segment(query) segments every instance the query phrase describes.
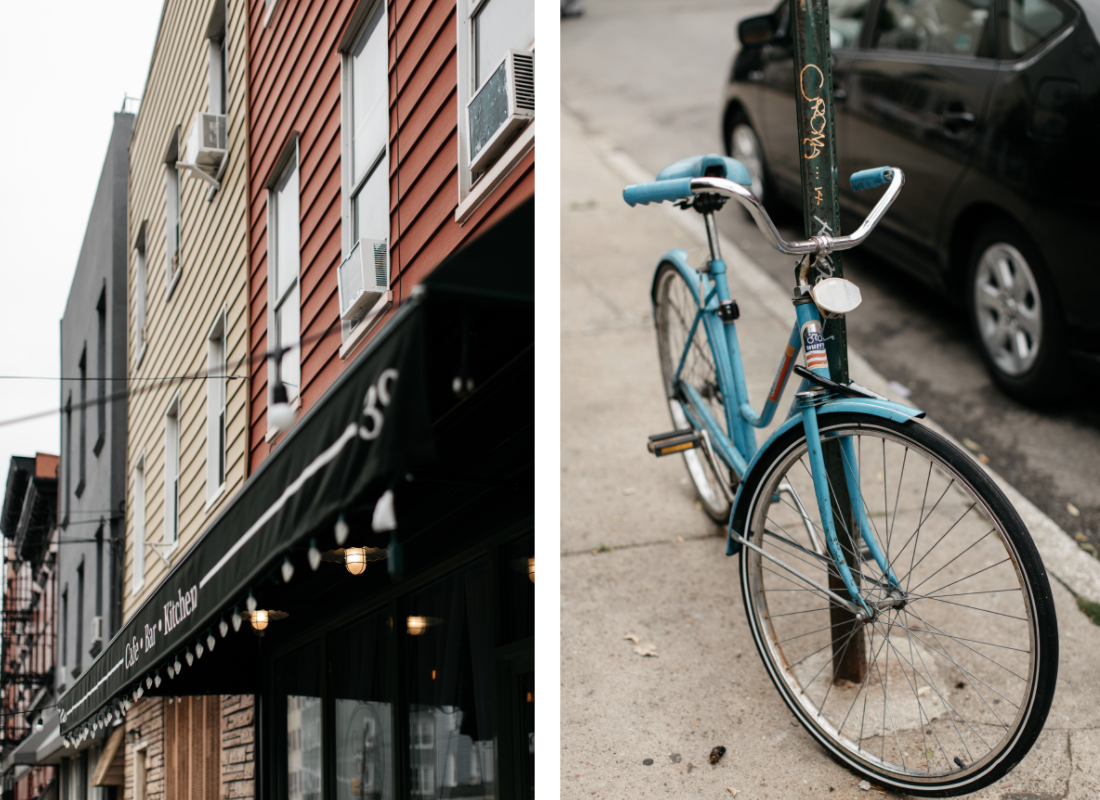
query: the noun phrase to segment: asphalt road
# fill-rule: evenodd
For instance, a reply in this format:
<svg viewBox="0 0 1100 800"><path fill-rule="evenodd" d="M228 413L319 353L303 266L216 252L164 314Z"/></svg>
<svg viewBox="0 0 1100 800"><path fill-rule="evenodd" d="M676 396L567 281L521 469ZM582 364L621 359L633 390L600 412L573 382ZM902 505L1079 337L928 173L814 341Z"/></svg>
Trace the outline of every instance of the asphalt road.
<svg viewBox="0 0 1100 800"><path fill-rule="evenodd" d="M957 438L973 441L995 470L1071 535L1082 535L1100 549L1100 404L1095 381L1087 385L1070 400L1039 412L1015 402L995 388L981 363L962 311L881 259L855 252L845 254L844 275L861 287L864 303L848 320L849 343L881 373L911 390L911 400ZM735 26L741 18L770 11L774 3L703 0L587 0L583 17L562 21L562 102L592 132L608 138L653 174L682 156L723 151L720 125L725 83L736 47ZM794 259L771 250L754 226L740 210L729 208L718 227L786 287L792 284ZM801 238L800 223L793 217L780 226L785 238ZM655 264L639 264L638 269L650 271Z"/></svg>

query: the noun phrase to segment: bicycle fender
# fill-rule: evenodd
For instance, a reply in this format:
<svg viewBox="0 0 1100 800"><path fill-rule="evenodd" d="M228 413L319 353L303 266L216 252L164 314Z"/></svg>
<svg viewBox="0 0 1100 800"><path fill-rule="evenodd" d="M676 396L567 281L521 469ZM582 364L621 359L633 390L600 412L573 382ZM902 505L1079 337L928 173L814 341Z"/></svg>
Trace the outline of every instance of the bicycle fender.
<svg viewBox="0 0 1100 800"><path fill-rule="evenodd" d="M743 537L750 503L743 498L742 491L759 465L762 455L770 448L774 441L792 428L802 424L801 418L796 415L784 421L754 454L738 487L731 510L727 536L727 557L740 553L742 546L732 538L735 531ZM837 397L824 401L818 408L818 414L847 413L858 413L899 422L923 418L925 411L890 401L873 398L853 398Z"/></svg>
<svg viewBox="0 0 1100 800"><path fill-rule="evenodd" d="M681 273L692 292L697 306L699 302L698 289L700 282L700 273L688 264L687 259L688 255L687 251L679 248L674 248L663 254L658 263L658 269L654 271L653 280L651 286L651 304L654 316L654 322L656 323L657 300L656 296L657 288L657 275L661 263L668 262L674 264Z"/></svg>

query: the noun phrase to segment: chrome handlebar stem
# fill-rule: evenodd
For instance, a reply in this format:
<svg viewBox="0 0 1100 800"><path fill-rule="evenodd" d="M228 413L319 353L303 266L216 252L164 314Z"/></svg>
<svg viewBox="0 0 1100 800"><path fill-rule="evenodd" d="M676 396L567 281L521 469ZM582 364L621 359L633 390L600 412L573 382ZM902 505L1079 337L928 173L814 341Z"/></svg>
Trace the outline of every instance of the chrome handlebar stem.
<svg viewBox="0 0 1100 800"><path fill-rule="evenodd" d="M792 255L823 254L855 248L866 239L893 203L904 185L904 172L897 168L891 168L888 189L854 233L841 237L813 236L809 240L792 242L784 240L757 198L744 186L726 179L713 177L693 178L690 183L692 194L715 194L738 200L749 212L764 235L778 251Z"/></svg>

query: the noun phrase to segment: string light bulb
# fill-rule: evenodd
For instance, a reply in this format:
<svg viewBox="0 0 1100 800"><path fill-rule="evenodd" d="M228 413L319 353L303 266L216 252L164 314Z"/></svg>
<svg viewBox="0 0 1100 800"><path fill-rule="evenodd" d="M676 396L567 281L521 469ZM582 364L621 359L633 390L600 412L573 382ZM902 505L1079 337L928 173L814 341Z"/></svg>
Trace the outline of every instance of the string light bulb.
<svg viewBox="0 0 1100 800"><path fill-rule="evenodd" d="M237 607L235 606L231 618L234 631L238 632L241 626L242 618Z"/></svg>
<svg viewBox="0 0 1100 800"><path fill-rule="evenodd" d="M205 650L204 646L201 639L196 641L195 648L195 656L200 660Z"/></svg>
<svg viewBox="0 0 1100 800"><path fill-rule="evenodd" d="M207 639L207 648L212 652L215 648L216 640L212 632L208 632ZM221 623L224 624L224 621Z"/></svg>
<svg viewBox="0 0 1100 800"><path fill-rule="evenodd" d="M160 687L162 681L158 670L155 675L153 682L155 687L158 688Z"/></svg>
<svg viewBox="0 0 1100 800"><path fill-rule="evenodd" d="M310 547L308 553L308 558L311 569L315 572L319 567L323 556L317 546L316 538L311 538L310 543Z"/></svg>
<svg viewBox="0 0 1100 800"><path fill-rule="evenodd" d="M345 564L348 572L354 575L359 575L363 573L367 567L366 552L366 548L358 548L350 547L345 550Z"/></svg>
<svg viewBox="0 0 1100 800"><path fill-rule="evenodd" d="M147 688L151 689L153 685L153 680L152 676L147 676L146 681L146 688Z"/></svg>
<svg viewBox="0 0 1100 800"><path fill-rule="evenodd" d="M227 636L228 630L228 625L223 616L220 621L218 626L220 635L223 639ZM211 649L213 649L213 645L211 645Z"/></svg>
<svg viewBox="0 0 1100 800"><path fill-rule="evenodd" d="M43 730L44 724L43 719L41 715L39 715L36 721L35 726L35 732Z"/></svg>
<svg viewBox="0 0 1100 800"><path fill-rule="evenodd" d="M169 665L167 668L167 672L169 679L174 679L175 673L173 666Z"/></svg>
<svg viewBox="0 0 1100 800"><path fill-rule="evenodd" d="M246 601L246 606L247 610L251 613L257 610L258 605L250 588L248 597Z"/></svg>
<svg viewBox="0 0 1100 800"><path fill-rule="evenodd" d="M349 534L349 527L345 519L343 514L340 513L334 527L335 538L338 546L342 546Z"/></svg>
<svg viewBox="0 0 1100 800"><path fill-rule="evenodd" d="M185 659L189 667L193 665L194 656L189 646L185 653Z"/></svg>
<svg viewBox="0 0 1100 800"><path fill-rule="evenodd" d="M282 576L285 583L289 583L293 576L294 572L294 567L288 556L284 556L284 561L281 568Z"/></svg>

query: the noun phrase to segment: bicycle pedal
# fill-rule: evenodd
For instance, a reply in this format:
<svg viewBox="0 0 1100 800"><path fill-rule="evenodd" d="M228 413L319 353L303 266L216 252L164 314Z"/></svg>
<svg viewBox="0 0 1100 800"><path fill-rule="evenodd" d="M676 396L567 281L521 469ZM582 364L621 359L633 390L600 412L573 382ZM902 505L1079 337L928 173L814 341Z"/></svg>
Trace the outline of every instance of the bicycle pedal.
<svg viewBox="0 0 1100 800"><path fill-rule="evenodd" d="M701 435L692 429L687 429L652 435L649 438L647 449L657 457L702 447Z"/></svg>

